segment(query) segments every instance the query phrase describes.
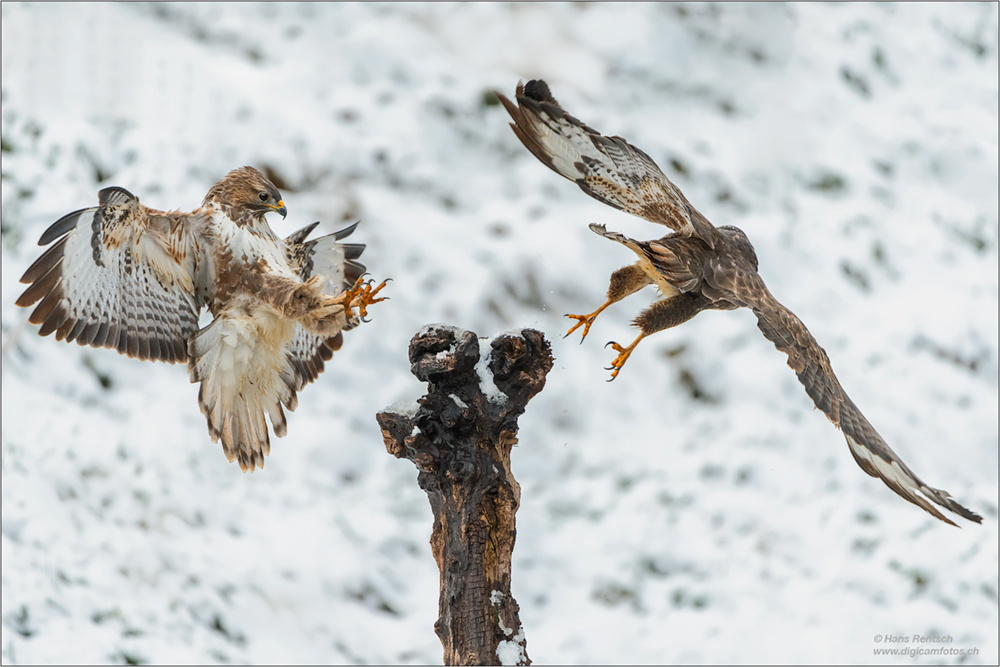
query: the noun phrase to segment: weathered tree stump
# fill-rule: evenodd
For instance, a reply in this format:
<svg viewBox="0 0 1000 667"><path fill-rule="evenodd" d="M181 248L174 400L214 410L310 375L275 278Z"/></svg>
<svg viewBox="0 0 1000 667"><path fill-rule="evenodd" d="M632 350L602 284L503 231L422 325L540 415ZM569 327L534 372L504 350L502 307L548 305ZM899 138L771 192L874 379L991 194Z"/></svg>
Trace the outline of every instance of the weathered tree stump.
<svg viewBox="0 0 1000 667"><path fill-rule="evenodd" d="M550 346L540 332L528 329L502 335L483 347L489 358L481 358L480 342L475 333L444 325L431 325L412 338L409 349L412 374L428 384L428 393L409 408L390 407L376 415L389 454L413 461L419 471L418 483L428 496L435 517L430 544L440 571L439 617L434 627L443 645L445 665L470 665L529 664L518 606L510 592L512 551L515 540L515 513L519 505L520 488L510 471L510 452L516 441L517 421L528 401L542 389L553 362Z"/></svg>

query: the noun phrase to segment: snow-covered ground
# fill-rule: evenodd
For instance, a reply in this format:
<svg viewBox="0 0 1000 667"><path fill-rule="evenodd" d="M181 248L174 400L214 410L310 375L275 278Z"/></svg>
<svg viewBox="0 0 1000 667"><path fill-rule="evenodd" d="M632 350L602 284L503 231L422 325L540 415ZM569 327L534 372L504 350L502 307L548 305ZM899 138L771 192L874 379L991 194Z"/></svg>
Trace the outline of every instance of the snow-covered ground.
<svg viewBox="0 0 1000 667"><path fill-rule="evenodd" d="M428 546L432 518L413 465L387 455L374 416L383 406L420 397L425 387L409 374L407 341L426 322L448 322L486 336L515 327L538 327L552 340L557 365L524 416L513 466L523 491L512 577L530 656L537 663L994 663L998 661L998 74L996 5L210 5L3 5L2 30L2 656L4 662L437 663L437 571ZM362 219L352 240L369 244L363 259L375 278L393 277L387 295L307 391L262 471L243 475L210 440L185 370L38 337L15 302L41 232L65 212L93 204L99 187L123 185L153 207L192 209L227 170L247 164L268 169L282 189L290 218L271 222L282 235L318 219L324 232ZM984 516L983 525L945 526L864 474L747 311L713 312L642 342L616 381L608 384L609 340L631 341L630 320L655 297L650 288L605 311L582 346L563 313L587 313L602 302L610 272L634 259L628 251L589 232L590 221L642 239L665 230L603 206L539 163L517 141L489 91L544 77L565 109L606 134L620 134L649 153L710 220L746 230L772 293L800 316L829 353L842 383L887 441L923 479ZM875 656L884 648L978 650L976 655ZM913 644L914 635L949 635L951 643ZM876 635L908 636L908 643L876 643Z"/></svg>

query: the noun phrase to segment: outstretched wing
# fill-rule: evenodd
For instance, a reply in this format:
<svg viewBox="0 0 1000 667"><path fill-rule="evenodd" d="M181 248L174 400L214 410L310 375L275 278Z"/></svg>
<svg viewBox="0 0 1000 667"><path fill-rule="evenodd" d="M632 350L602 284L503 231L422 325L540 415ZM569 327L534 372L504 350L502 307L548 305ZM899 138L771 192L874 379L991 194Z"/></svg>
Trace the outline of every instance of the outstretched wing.
<svg viewBox="0 0 1000 667"><path fill-rule="evenodd" d="M295 232L285 239L286 251L290 265L304 282L316 274L325 276L324 293L335 296L352 286L365 272L365 266L357 261L365 248L365 244L338 243L356 230L357 223L331 234L308 241L305 239L319 223L315 222ZM343 344L342 332L330 337L320 336L297 324L291 347L291 361L296 371L297 391L315 380L324 369L326 363ZM358 324L350 317L345 329L349 330Z"/></svg>
<svg viewBox="0 0 1000 667"><path fill-rule="evenodd" d="M938 511L928 500L974 522L981 523L981 517L954 501L948 492L930 487L917 477L881 437L845 392L834 373L828 356L801 321L770 294L759 275L751 272L738 272L728 287L740 305L751 308L757 316L759 329L780 351L788 354L788 364L795 372L812 400L844 434L854 458L862 469L871 476L880 478L891 489L906 500L919 506L935 517L949 524L956 525Z"/></svg>
<svg viewBox="0 0 1000 667"><path fill-rule="evenodd" d="M516 90L517 106L499 92L498 97L514 120L511 127L523 144L546 166L578 184L584 192L604 203L655 223L663 224L683 236L698 236L714 248L715 230L709 221L693 207L646 153L617 136L606 137L564 111L552 96L547 84L540 80L533 80L524 85L519 83Z"/></svg>
<svg viewBox="0 0 1000 667"><path fill-rule="evenodd" d="M162 213L142 206L138 199L122 188L113 187L99 191L99 207L78 210L61 218L42 235L38 245L54 244L26 271L20 282L31 284L15 303L26 308L40 301L28 321L41 325L40 336L55 332L57 340L75 341L81 345L110 348L134 358L175 363L188 361L187 341L198 329L199 298L197 280L200 246L191 225L201 223L200 214Z"/></svg>

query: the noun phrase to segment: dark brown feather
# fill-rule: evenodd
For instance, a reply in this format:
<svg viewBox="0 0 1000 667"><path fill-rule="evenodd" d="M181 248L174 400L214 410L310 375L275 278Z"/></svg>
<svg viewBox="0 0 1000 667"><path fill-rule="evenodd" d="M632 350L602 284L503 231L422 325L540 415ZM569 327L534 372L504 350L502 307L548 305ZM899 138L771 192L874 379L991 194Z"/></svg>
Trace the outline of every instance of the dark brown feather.
<svg viewBox="0 0 1000 667"><path fill-rule="evenodd" d="M642 313L634 323L641 328L643 336L680 324L706 309L751 308L758 319L758 325L763 335L788 357L788 364L795 372L809 397L845 435L853 457L867 474L878 478L904 499L922 508L936 518L951 524L931 503L941 506L971 521L981 522L981 517L954 501L947 492L930 487L914 474L885 442L847 395L834 373L828 356L801 321L770 294L757 272L758 261L753 246L742 231L733 227L721 227L715 248L711 248L699 238L673 235L654 241L640 242L606 230L600 225L590 225L595 232L629 247L643 259L637 265L644 271L652 271L651 280L663 280L682 294L667 296ZM612 364L619 369L624 362L621 357ZM623 354L631 354L631 346Z"/></svg>
<svg viewBox="0 0 1000 667"><path fill-rule="evenodd" d="M106 347L107 343L107 340L110 328L110 324L107 320L95 323L97 327L93 337L89 344L95 347Z"/></svg>
<svg viewBox="0 0 1000 667"><path fill-rule="evenodd" d="M919 506L940 520L955 525L929 504L927 499L972 521L981 523L981 517L950 499L947 492L927 486L884 441L845 392L834 372L827 354L800 320L790 311L774 299L758 276L753 275L735 296L750 307L758 317L758 325L764 336L780 350L788 355L788 365L792 368L815 405L847 436L852 455L866 473L879 478L901 497ZM870 462L863 462L852 444L852 440L872 455L884 462L885 466L899 471L899 476L907 481L906 487L895 477L885 474Z"/></svg>
<svg viewBox="0 0 1000 667"><path fill-rule="evenodd" d="M61 236L67 233L76 227L78 221L77 219L80 215L94 209L80 209L64 216L51 225L43 233L38 242L38 246L45 246Z"/></svg>
<svg viewBox="0 0 1000 667"><path fill-rule="evenodd" d="M100 322L95 321L93 322L85 323L85 325L79 334L76 340L79 345L89 345L94 339L100 327Z"/></svg>
<svg viewBox="0 0 1000 667"><path fill-rule="evenodd" d="M680 191L666 176L647 153L616 136L606 137L563 110L552 96L547 84L540 80L533 80L523 87L519 82L516 93L517 106L498 92L498 97L514 121L511 126L515 134L532 154L553 171L575 182L588 195L612 207L659 224L664 224L682 236L697 236L714 248L719 236L714 226L689 203Z"/></svg>
<svg viewBox="0 0 1000 667"><path fill-rule="evenodd" d="M16 305L23 307L29 307L53 291L58 290L58 286L61 279L61 263L57 262L49 271L37 279L31 286L27 288L17 300Z"/></svg>
<svg viewBox="0 0 1000 667"><path fill-rule="evenodd" d="M366 266L353 260L346 260L344 266L345 284L352 285L366 273Z"/></svg>
<svg viewBox="0 0 1000 667"><path fill-rule="evenodd" d="M29 267L21 278L19 282L26 284L34 283L47 274L54 268L61 264L66 241L65 237L50 247ZM19 298L17 305L22 306L30 305L31 302L26 304L22 304Z"/></svg>
<svg viewBox="0 0 1000 667"><path fill-rule="evenodd" d="M147 360L159 359L159 349L155 339L147 332L140 333L140 351L142 359Z"/></svg>
<svg viewBox="0 0 1000 667"><path fill-rule="evenodd" d="M43 322L39 331L39 335L46 336L55 331L64 324L69 317L69 313L65 306L60 299L56 305ZM43 305L48 298L48 297L43 301Z"/></svg>
<svg viewBox="0 0 1000 667"><path fill-rule="evenodd" d="M34 310L29 317L29 322L32 324L41 325L46 321L51 313L60 302L62 297L61 290L57 284L42 300Z"/></svg>

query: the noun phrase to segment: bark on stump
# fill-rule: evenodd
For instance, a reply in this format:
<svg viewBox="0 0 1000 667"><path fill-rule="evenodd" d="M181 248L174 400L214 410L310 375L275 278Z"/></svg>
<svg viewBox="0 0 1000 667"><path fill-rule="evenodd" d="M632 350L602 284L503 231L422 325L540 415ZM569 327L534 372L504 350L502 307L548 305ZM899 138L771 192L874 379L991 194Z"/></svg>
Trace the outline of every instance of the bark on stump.
<svg viewBox="0 0 1000 667"><path fill-rule="evenodd" d="M430 544L440 571L439 618L434 627L443 645L445 665L498 664L529 663L515 599L510 595L511 557L515 539L515 513L519 505L520 487L510 472L510 450L517 441L517 421L529 400L544 388L546 376L553 364L550 345L540 332L529 329L501 335L488 344L489 360L480 358L480 342L475 333L444 325L433 325L414 336L408 348L412 374L428 384L428 391L413 410L388 408L376 415L389 454L413 461L419 471L418 484L427 494L435 517Z"/></svg>

